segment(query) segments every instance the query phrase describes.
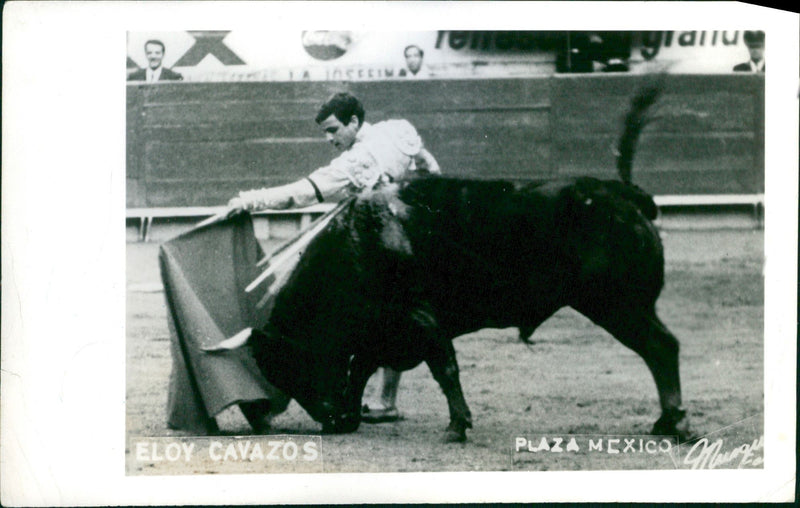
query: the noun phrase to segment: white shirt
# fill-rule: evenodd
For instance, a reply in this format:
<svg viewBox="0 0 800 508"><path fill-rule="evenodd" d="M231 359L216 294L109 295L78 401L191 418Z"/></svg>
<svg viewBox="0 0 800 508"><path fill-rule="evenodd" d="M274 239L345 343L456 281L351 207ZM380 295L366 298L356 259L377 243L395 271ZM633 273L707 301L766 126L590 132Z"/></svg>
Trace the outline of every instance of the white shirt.
<svg viewBox="0 0 800 508"><path fill-rule="evenodd" d="M765 63L765 59L762 59L757 63L752 60L751 59L748 63L750 64L751 71L756 72L764 72Z"/></svg>
<svg viewBox="0 0 800 508"><path fill-rule="evenodd" d="M147 66L146 73L146 82L155 82L159 80L161 74L162 68L161 66L154 70Z"/></svg>
<svg viewBox="0 0 800 508"><path fill-rule="evenodd" d="M358 132L353 146L335 159L328 165L313 172L309 177L315 183L326 198L340 190L345 190L351 193L373 188L379 184L399 179L409 171L416 170L414 158L422 148L422 141L413 126L407 120L389 120L373 125L365 122Z"/></svg>
<svg viewBox="0 0 800 508"><path fill-rule="evenodd" d="M246 203L248 209L281 209L306 206L319 202L319 198L327 199L345 194L351 194L402 178L409 172L417 170L415 159L423 148L423 143L415 128L407 120L388 120L374 124L364 123L357 133L353 146L336 158L329 164L312 172L309 177L283 186L240 192L238 197Z"/></svg>

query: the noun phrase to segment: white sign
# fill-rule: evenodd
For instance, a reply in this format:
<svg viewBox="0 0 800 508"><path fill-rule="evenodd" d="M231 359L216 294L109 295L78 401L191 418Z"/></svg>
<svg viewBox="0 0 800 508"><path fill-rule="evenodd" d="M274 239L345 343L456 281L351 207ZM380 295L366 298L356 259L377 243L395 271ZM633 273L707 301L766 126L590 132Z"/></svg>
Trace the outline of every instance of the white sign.
<svg viewBox="0 0 800 508"><path fill-rule="evenodd" d="M230 31L130 32L128 36L129 71L148 66L143 47L148 40L160 40L165 46L163 65L177 71L188 81L363 81L405 79L447 79L528 77L554 74L558 55L569 45L567 32L500 31L450 31L382 32L274 30L255 31L235 30ZM631 72L646 72L657 66L673 73L730 73L735 64L747 61L748 54L742 40L742 31L677 31L631 32L628 48L611 48L629 54L628 63ZM417 70L406 59L406 51L416 54L421 63ZM599 60L592 65L595 71L603 71L606 62Z"/></svg>

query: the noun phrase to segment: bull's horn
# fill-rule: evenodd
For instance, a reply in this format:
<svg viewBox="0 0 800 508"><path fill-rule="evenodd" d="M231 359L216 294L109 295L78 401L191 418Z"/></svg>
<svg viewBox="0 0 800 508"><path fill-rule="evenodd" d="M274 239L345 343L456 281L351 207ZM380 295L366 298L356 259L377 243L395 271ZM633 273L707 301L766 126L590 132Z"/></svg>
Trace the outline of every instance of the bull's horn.
<svg viewBox="0 0 800 508"><path fill-rule="evenodd" d="M252 333L252 328L248 327L229 338L213 346L206 347L202 347L203 350L207 352L215 352L236 349L246 344Z"/></svg>

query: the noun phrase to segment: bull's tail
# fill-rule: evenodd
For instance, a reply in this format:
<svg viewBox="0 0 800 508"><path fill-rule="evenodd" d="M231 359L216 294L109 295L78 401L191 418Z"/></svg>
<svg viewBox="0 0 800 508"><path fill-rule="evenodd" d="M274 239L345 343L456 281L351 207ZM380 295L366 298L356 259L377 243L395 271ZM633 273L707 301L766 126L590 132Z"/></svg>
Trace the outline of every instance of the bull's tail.
<svg viewBox="0 0 800 508"><path fill-rule="evenodd" d="M625 183L629 185L632 181L632 165L638 139L648 120L646 113L650 106L655 103L662 90L661 79L657 83L646 86L634 97L629 111L626 116L624 124L624 130L617 147L617 167L620 178Z"/></svg>

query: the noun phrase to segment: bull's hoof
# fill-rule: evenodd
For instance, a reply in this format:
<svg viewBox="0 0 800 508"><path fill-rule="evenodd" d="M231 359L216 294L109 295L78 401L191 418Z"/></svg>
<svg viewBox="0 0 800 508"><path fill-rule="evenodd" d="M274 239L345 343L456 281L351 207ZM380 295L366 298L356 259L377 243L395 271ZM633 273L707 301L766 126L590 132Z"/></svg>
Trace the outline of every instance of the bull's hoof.
<svg viewBox="0 0 800 508"><path fill-rule="evenodd" d="M341 433L351 433L356 431L359 427L361 422L360 415L357 414L355 417L351 416L346 418L340 425Z"/></svg>
<svg viewBox="0 0 800 508"><path fill-rule="evenodd" d="M467 439L466 435L465 426L461 425L455 425L451 423L447 428L444 435L443 440L444 443L461 443L466 442Z"/></svg>
<svg viewBox="0 0 800 508"><path fill-rule="evenodd" d="M326 434L342 434L355 432L360 425L361 420L359 412L352 414L346 414L335 418L331 418L324 422L323 425L322 432Z"/></svg>
<svg viewBox="0 0 800 508"><path fill-rule="evenodd" d="M681 444L687 442L694 440L697 436L692 430L689 423L689 419L685 410L680 409L669 412L664 412L660 418L654 424L651 434L655 435L676 436Z"/></svg>
<svg viewBox="0 0 800 508"><path fill-rule="evenodd" d="M466 434L463 430L460 432L451 429L447 429L443 438L443 443L461 443L466 442Z"/></svg>

